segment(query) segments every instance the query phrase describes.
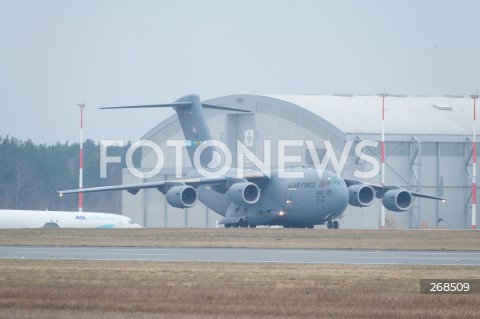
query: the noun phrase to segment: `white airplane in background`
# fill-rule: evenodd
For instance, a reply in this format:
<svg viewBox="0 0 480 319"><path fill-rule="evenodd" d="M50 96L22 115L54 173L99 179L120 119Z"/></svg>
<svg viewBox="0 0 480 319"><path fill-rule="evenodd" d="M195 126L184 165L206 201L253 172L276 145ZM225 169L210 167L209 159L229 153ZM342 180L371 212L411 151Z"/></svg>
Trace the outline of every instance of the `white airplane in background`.
<svg viewBox="0 0 480 319"><path fill-rule="evenodd" d="M17 229L26 228L141 228L141 226L135 223L129 218L125 216L115 214L105 213L79 212L61 211L48 211L26 210L6 210L2 209L0 212L0 228L4 229L9 228Z"/></svg>

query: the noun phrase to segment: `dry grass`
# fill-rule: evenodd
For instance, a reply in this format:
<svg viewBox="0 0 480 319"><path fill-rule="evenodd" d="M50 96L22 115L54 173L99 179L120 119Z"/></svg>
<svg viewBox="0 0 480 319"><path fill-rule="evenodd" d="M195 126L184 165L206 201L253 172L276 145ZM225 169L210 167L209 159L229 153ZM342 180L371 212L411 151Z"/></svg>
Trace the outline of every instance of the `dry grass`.
<svg viewBox="0 0 480 319"><path fill-rule="evenodd" d="M17 260L0 260L0 318L224 318L472 318L478 318L479 295L419 295L419 278L480 278L478 267L455 266L449 267L420 266L324 265L247 264L213 263L161 263L51 260L47 261ZM478 250L480 246L480 232L468 231L385 231L278 229L147 229L113 230L38 229L34 230L1 230L0 245L125 246L168 247L224 247L382 249Z"/></svg>
<svg viewBox="0 0 480 319"><path fill-rule="evenodd" d="M260 248L298 248L319 249L323 248L356 249L398 249L421 250L478 250L480 246L480 232L465 230L389 230L385 231L371 230L355 230L289 229L225 229L218 229L62 229L6 230L0 231L0 245L51 245L74 246L135 246L158 247L237 247Z"/></svg>
<svg viewBox="0 0 480 319"><path fill-rule="evenodd" d="M480 278L479 268L459 266L445 267L416 266L291 265L269 264L186 263L99 262L53 260L49 261L1 260L0 265L0 318L232 318L455 318L478 318L479 295L423 295L419 293L419 278Z"/></svg>

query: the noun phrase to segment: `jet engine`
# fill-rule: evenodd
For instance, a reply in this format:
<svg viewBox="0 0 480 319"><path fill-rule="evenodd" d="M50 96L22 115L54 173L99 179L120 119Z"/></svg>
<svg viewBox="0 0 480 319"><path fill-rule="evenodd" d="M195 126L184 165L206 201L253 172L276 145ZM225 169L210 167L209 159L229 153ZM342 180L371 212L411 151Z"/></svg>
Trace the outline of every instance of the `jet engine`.
<svg viewBox="0 0 480 319"><path fill-rule="evenodd" d="M259 187L255 184L250 182L242 182L240 183L235 183L228 189L227 194L231 201L237 204L245 205L249 205L254 204L259 201L260 195L260 191Z"/></svg>
<svg viewBox="0 0 480 319"><path fill-rule="evenodd" d="M181 208L188 208L193 206L196 204L198 197L196 189L194 187L186 185L181 186L175 186L169 189L166 195L166 199L169 204L174 207Z"/></svg>
<svg viewBox="0 0 480 319"><path fill-rule="evenodd" d="M382 200L383 205L389 210L397 212L407 211L411 208L413 201L413 196L409 191L400 189L393 189L395 190L390 190L385 193Z"/></svg>
<svg viewBox="0 0 480 319"><path fill-rule="evenodd" d="M348 187L349 195L349 204L353 206L360 207L364 207L369 206L373 203L375 195L375 191L371 186L363 184L355 184Z"/></svg>

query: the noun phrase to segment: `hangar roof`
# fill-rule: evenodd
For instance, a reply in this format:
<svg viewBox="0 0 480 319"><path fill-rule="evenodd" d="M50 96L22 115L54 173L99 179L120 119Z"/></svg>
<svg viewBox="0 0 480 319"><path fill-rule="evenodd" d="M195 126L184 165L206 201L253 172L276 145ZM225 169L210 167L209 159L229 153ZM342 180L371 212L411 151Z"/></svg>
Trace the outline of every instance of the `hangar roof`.
<svg viewBox="0 0 480 319"><path fill-rule="evenodd" d="M289 113L283 114L287 119L297 123L327 139L333 140L338 139L342 141L356 137L377 139L381 132L381 98L377 95L370 96L345 94L323 95L260 95L240 94L215 98L204 102L235 107L239 107L259 111L259 105L269 105L263 111L276 116L282 116L281 109L288 109ZM414 136L419 137L421 141L464 142L472 135L472 123L473 101L470 97L456 96L445 96L441 97L391 95L385 98L385 129L387 140L394 141L410 140ZM143 139L149 139L161 132L167 133L165 129L170 126L169 134L172 129L179 131L180 127L173 128L172 124L176 123L177 115L173 115L146 133ZM220 113L214 109L207 112L207 118Z"/></svg>
<svg viewBox="0 0 480 319"><path fill-rule="evenodd" d="M468 136L472 134L472 124L473 100L469 97L441 97L387 96L385 100L385 130L387 134L421 134L464 135ZM289 102L304 108L331 123L346 134L359 133L379 133L381 129L381 111L382 101L380 96L357 96L345 94L335 95L269 95L269 97Z"/></svg>

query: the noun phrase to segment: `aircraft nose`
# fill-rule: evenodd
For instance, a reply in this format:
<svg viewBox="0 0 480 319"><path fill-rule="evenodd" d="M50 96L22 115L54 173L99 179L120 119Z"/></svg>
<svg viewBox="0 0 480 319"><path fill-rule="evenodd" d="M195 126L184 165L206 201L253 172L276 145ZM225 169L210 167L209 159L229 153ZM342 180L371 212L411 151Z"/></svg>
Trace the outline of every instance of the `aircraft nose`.
<svg viewBox="0 0 480 319"><path fill-rule="evenodd" d="M343 213L348 205L348 189L345 187L340 187L336 193L335 191L335 195L332 202L333 206L333 210L339 214Z"/></svg>

